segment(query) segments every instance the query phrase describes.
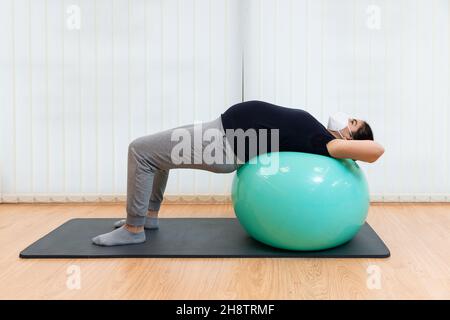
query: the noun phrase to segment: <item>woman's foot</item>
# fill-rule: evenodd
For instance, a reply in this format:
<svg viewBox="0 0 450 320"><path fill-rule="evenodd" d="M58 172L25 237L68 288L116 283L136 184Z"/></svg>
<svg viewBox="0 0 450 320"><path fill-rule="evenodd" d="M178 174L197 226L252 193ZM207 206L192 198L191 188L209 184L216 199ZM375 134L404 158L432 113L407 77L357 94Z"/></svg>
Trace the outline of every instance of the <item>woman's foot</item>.
<svg viewBox="0 0 450 320"><path fill-rule="evenodd" d="M93 243L100 246L113 246L122 245L137 244L145 242L146 240L145 232L142 230L134 228L130 231L125 225L111 232L107 233L97 236L92 239Z"/></svg>
<svg viewBox="0 0 450 320"><path fill-rule="evenodd" d="M148 211L144 228L149 230L158 229L159 227L158 212L156 211ZM122 219L122 220L117 221L114 223L114 227L117 228L121 227L126 224L126 219Z"/></svg>

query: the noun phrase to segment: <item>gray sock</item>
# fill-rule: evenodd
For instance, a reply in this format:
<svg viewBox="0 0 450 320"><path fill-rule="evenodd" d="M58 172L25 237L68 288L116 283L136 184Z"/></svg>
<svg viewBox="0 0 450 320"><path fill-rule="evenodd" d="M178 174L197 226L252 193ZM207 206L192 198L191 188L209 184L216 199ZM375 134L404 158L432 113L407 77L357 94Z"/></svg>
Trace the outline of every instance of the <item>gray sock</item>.
<svg viewBox="0 0 450 320"><path fill-rule="evenodd" d="M111 246L122 245L135 244L142 243L146 241L145 232L133 233L129 231L123 226L111 232L97 236L92 239L93 243L100 246Z"/></svg>
<svg viewBox="0 0 450 320"><path fill-rule="evenodd" d="M146 229L152 230L153 229L158 229L159 227L158 217L148 217L147 215L146 220L144 227ZM114 223L114 227L117 228L121 227L126 224L126 219L122 219L122 220L117 221Z"/></svg>
<svg viewBox="0 0 450 320"><path fill-rule="evenodd" d="M158 216L159 212L158 211L148 210L145 221L144 228L150 230L159 228ZM126 219L122 219L122 220L117 221L114 223L114 227L118 228L126 224Z"/></svg>

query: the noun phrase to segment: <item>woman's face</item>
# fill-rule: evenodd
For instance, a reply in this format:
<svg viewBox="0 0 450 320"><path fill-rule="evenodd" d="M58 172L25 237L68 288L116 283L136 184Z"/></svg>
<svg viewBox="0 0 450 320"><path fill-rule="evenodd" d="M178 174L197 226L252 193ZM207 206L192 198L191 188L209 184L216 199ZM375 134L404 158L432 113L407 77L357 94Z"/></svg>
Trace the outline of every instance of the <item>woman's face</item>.
<svg viewBox="0 0 450 320"><path fill-rule="evenodd" d="M348 128L344 128L346 129L342 130L343 136L347 139L352 139L352 137L353 133L357 132L364 124L364 121L359 119L350 118L348 121ZM350 128L351 134L349 131Z"/></svg>

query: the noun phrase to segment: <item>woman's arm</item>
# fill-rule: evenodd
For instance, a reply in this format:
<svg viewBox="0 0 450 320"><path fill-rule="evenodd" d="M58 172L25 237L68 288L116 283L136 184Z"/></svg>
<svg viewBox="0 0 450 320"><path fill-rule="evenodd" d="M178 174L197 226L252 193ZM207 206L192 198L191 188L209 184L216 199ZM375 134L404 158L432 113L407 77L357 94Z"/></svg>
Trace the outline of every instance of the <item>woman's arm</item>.
<svg viewBox="0 0 450 320"><path fill-rule="evenodd" d="M334 139L327 144L327 148L330 155L335 158L346 159L350 159L359 160L371 163L376 161L384 152L384 148L379 144L374 141L370 140L352 140Z"/></svg>

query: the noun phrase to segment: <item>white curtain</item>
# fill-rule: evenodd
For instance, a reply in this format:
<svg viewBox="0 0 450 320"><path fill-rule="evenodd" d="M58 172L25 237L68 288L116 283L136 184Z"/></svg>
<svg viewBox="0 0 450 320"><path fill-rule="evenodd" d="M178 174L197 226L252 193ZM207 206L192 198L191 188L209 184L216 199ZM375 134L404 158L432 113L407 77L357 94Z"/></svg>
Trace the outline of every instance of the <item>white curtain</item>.
<svg viewBox="0 0 450 320"><path fill-rule="evenodd" d="M74 201L123 199L126 191L126 148L133 138L175 126L215 118L229 106L243 100L257 99L308 110L325 124L330 111L343 110L370 123L378 141L386 147L386 153L378 163L361 165L368 176L372 199L382 201L450 201L449 145L449 9L447 0L137 0L0 0L0 192L2 201ZM188 170L172 170L166 194L190 199L228 196L232 175L219 175Z"/></svg>
<svg viewBox="0 0 450 320"><path fill-rule="evenodd" d="M242 56L239 21L239 0L111 0L32 0L0 0L0 90L1 130L1 193L4 201L27 200L87 200L101 198L109 200L118 196L123 198L126 191L126 157L128 144L133 138L179 125L216 118L230 105L241 101ZM166 193L180 195L227 194L232 175L217 175L189 170L174 170L170 175Z"/></svg>
<svg viewBox="0 0 450 320"><path fill-rule="evenodd" d="M449 5L448 0L249 0L246 9L246 29L244 98L248 100L256 98L283 105L307 109L325 124L330 113L339 110L343 110L354 116L367 120L373 129L376 140L385 146L386 152L380 160L373 164L360 163L368 177L372 199L379 201L450 201L450 168L449 57Z"/></svg>

